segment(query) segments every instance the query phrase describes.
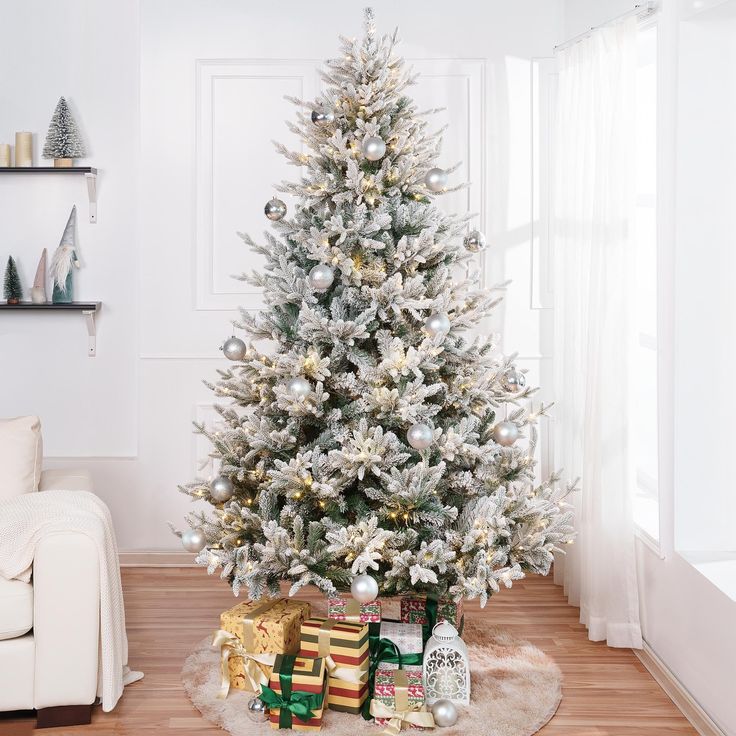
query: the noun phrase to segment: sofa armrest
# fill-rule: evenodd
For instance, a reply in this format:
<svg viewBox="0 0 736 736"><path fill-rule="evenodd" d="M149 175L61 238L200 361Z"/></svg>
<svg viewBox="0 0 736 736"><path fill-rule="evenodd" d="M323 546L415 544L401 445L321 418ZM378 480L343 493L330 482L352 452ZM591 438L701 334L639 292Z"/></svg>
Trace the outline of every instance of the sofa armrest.
<svg viewBox="0 0 736 736"><path fill-rule="evenodd" d="M38 709L59 706L92 704L96 698L98 677L100 593L99 584L99 561L96 546L92 539L83 534L69 531L46 536L37 544L33 565L35 665L34 707Z"/></svg>
<svg viewBox="0 0 736 736"><path fill-rule="evenodd" d="M42 471L39 486L39 491L58 490L68 490L93 491L92 479L90 473L86 470L51 469Z"/></svg>

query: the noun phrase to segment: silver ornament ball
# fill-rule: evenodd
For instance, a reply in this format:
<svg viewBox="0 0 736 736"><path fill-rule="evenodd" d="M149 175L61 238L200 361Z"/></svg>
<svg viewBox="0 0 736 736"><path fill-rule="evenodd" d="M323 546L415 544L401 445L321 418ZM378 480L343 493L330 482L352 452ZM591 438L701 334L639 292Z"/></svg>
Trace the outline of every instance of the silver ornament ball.
<svg viewBox="0 0 736 736"><path fill-rule="evenodd" d="M484 234L477 230L473 230L466 235L464 239L464 246L468 251L476 253L485 250L486 246L486 239Z"/></svg>
<svg viewBox="0 0 736 736"><path fill-rule="evenodd" d="M449 318L445 313L436 313L427 317L424 324L425 331L430 337L434 337L438 335L443 335L450 331L451 324Z"/></svg>
<svg viewBox="0 0 736 736"><path fill-rule="evenodd" d="M289 379L286 383L286 389L296 398L306 397L312 390L311 384L304 377L296 377Z"/></svg>
<svg viewBox="0 0 736 736"><path fill-rule="evenodd" d="M328 125L334 121L334 113L330 110L321 109L319 110L313 110L311 114L311 120L313 124L321 126Z"/></svg>
<svg viewBox="0 0 736 736"><path fill-rule="evenodd" d="M425 179L425 185L430 191L437 192L441 192L446 188L448 180L447 172L442 169L435 167L426 172Z"/></svg>
<svg viewBox="0 0 736 736"><path fill-rule="evenodd" d="M458 711L456 706L452 701L445 699L441 699L436 701L430 706L430 710L434 718L435 725L441 728L454 726L458 719Z"/></svg>
<svg viewBox="0 0 736 736"><path fill-rule="evenodd" d="M274 221L279 221L287 214L287 206L283 201L277 198L273 198L267 202L264 208L264 211L269 220Z"/></svg>
<svg viewBox="0 0 736 736"><path fill-rule="evenodd" d="M418 450L422 450L428 448L432 443L434 439L434 434L432 429L427 424L421 423L417 423L412 425L407 432L407 440L410 446Z"/></svg>
<svg viewBox="0 0 736 736"><path fill-rule="evenodd" d="M253 697L248 701L246 710L247 716L251 721L259 723L267 721L269 717L269 707L258 697Z"/></svg>
<svg viewBox="0 0 736 736"><path fill-rule="evenodd" d="M371 161L378 161L386 154L386 143L379 137L375 136L371 136L364 139L361 146L362 151L365 158Z"/></svg>
<svg viewBox="0 0 736 736"><path fill-rule="evenodd" d="M512 392L517 392L523 389L526 384L526 378L524 374L512 368L505 373L503 379L503 385L506 390Z"/></svg>
<svg viewBox="0 0 736 736"><path fill-rule="evenodd" d="M221 348L226 358L233 361L242 360L245 356L247 348L245 342L239 338L232 336L224 342Z"/></svg>
<svg viewBox="0 0 736 736"><path fill-rule="evenodd" d="M374 578L366 574L355 576L351 584L351 596L360 603L369 603L377 598L379 591L378 584Z"/></svg>
<svg viewBox="0 0 736 736"><path fill-rule="evenodd" d="M308 279L311 287L317 291L326 291L332 284L334 280L334 270L329 264L317 264L310 270Z"/></svg>
<svg viewBox="0 0 736 736"><path fill-rule="evenodd" d="M202 530L198 528L190 529L183 532L181 538L182 544L185 550L192 553L199 553L206 545L207 541L206 536Z"/></svg>
<svg viewBox="0 0 736 736"><path fill-rule="evenodd" d="M499 444L506 447L510 446L519 438L519 430L516 424L510 421L502 421L493 428L493 439Z"/></svg>
<svg viewBox="0 0 736 736"><path fill-rule="evenodd" d="M225 476L219 476L210 483L210 496L217 502L222 503L228 501L232 496L234 492L234 485L231 479Z"/></svg>

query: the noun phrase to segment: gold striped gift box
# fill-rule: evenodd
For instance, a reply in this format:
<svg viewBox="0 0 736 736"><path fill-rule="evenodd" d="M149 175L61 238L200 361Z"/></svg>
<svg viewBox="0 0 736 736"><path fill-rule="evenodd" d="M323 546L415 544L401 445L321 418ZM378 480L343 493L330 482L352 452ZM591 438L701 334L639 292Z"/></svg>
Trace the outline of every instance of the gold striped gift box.
<svg viewBox="0 0 736 736"><path fill-rule="evenodd" d="M283 695L280 675L287 662L290 666L293 660L293 667L289 666L292 692L316 694L322 693L324 698L326 688L325 672L325 659L306 657L299 655L295 658L282 655L278 655L275 661L272 675L268 686L279 695ZM291 716L289 728L293 730L320 731L323 722L324 704L324 699L319 708L315 708L312 712L313 717L308 720L302 720L296 715ZM281 708L269 708L269 721L272 729L280 729Z"/></svg>

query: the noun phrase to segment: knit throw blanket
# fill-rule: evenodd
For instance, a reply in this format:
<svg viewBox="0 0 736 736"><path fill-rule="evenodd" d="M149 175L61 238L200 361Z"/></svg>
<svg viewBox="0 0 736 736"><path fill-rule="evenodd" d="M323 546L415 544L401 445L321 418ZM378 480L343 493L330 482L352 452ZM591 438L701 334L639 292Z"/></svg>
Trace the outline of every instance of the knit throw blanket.
<svg viewBox="0 0 736 736"><path fill-rule="evenodd" d="M124 686L143 677L142 673L130 671L127 665L128 650L122 589L118 561L118 552L111 516L105 504L91 492L54 490L24 494L0 502L0 577L30 582L36 545L47 535L62 532L75 532L91 537L97 548L99 564L100 602L100 663L98 679L98 693L104 711L111 711L119 700Z"/></svg>

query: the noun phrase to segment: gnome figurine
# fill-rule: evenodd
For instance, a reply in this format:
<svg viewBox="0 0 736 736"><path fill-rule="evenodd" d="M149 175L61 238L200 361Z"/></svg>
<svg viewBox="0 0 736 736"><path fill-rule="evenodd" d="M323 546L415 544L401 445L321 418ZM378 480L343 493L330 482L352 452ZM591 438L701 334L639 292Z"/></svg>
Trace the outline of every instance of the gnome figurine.
<svg viewBox="0 0 736 736"><path fill-rule="evenodd" d="M53 255L51 266L51 273L53 284L52 303L68 303L73 301L73 286L72 273L74 267L79 268L80 264L76 250L76 206L73 206L59 245Z"/></svg>
<svg viewBox="0 0 736 736"><path fill-rule="evenodd" d="M31 292L31 299L34 304L42 304L47 302L46 287L47 255L47 249L44 248L41 255L37 268Z"/></svg>

